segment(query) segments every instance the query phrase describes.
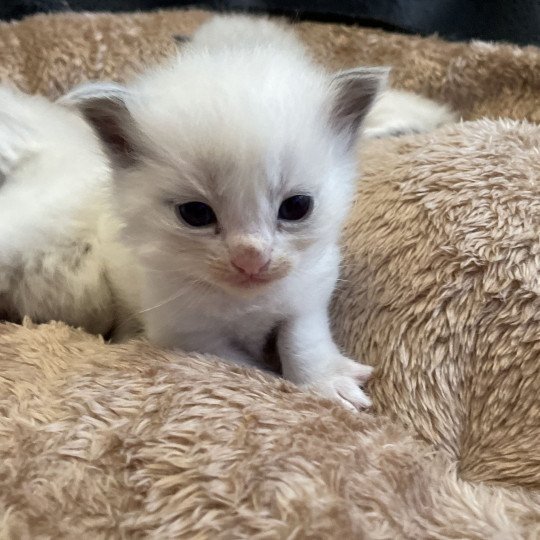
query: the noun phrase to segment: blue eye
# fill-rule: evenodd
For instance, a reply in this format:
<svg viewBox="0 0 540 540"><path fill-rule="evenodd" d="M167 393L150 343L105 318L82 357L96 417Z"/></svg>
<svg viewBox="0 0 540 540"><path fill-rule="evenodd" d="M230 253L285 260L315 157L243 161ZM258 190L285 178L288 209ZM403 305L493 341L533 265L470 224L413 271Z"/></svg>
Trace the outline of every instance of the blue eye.
<svg viewBox="0 0 540 540"><path fill-rule="evenodd" d="M306 195L295 195L284 200L279 208L278 217L280 219L290 221L297 221L303 219L311 210L313 203L313 197Z"/></svg>
<svg viewBox="0 0 540 540"><path fill-rule="evenodd" d="M175 206L175 210L178 217L187 224L193 227L204 227L209 226L217 222L216 215L210 206L202 202L197 201L194 201L182 204L178 204Z"/></svg>

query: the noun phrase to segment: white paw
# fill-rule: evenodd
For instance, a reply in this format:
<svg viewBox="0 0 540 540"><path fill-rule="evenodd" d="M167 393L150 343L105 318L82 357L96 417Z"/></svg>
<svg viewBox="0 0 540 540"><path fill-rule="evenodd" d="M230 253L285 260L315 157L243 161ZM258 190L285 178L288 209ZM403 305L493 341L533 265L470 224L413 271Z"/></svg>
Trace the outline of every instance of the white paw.
<svg viewBox="0 0 540 540"><path fill-rule="evenodd" d="M336 361L331 364L324 374L318 374L311 380L301 385L304 388L309 389L322 396L331 399L340 403L347 408L353 410L364 409L370 407L372 403L370 399L364 392L359 385L365 382L372 374L373 368L356 362L344 357L339 357Z"/></svg>

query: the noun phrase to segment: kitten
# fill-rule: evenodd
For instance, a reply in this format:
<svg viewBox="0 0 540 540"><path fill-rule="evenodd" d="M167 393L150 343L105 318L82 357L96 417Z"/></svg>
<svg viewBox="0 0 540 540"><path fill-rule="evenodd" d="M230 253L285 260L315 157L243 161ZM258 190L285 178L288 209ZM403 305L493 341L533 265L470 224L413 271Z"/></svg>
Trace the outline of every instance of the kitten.
<svg viewBox="0 0 540 540"><path fill-rule="evenodd" d="M213 354L229 361L245 365L258 365L267 335L277 327L277 343L284 377L354 409L369 406L370 400L359 387L369 376L372 369L343 356L331 337L327 309L338 275L340 258L338 244L340 230L355 193L357 134L386 78L386 69L358 69L330 75L312 62L295 36L267 20L221 16L202 26L179 56L166 65L149 71L127 86L105 83L85 84L63 98L62 103L77 106L97 129L116 166L115 190L118 208L126 224L126 240L142 266L142 309L148 339L162 346Z"/></svg>
<svg viewBox="0 0 540 540"><path fill-rule="evenodd" d="M0 318L17 322L27 315L37 322L61 320L95 333L109 334L119 319L128 320L138 304L125 287L127 270L131 284L135 278L131 265L125 263L129 255L118 239L119 221L112 215L110 187L110 169L97 138L88 124L77 114L42 98L29 96L10 88L0 86ZM129 327L117 328L117 334L132 333L137 323L131 320Z"/></svg>

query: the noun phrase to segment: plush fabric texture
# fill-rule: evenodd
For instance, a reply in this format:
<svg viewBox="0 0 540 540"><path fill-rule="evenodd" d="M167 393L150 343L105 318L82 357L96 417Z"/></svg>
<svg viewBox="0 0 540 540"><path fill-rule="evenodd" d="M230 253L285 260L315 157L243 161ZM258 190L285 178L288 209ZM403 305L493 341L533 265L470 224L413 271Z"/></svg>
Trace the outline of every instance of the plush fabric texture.
<svg viewBox="0 0 540 540"><path fill-rule="evenodd" d="M520 488L493 488L459 480L454 466L387 420L367 413L353 414L332 403L302 393L288 383L198 357L174 357L142 343L106 347L101 340L58 324L35 327L0 326L0 483L0 538L257 538L261 539L306 538L533 538L538 531L540 496Z"/></svg>
<svg viewBox="0 0 540 540"><path fill-rule="evenodd" d="M458 462L462 478L540 487L540 130L538 124L482 120L449 127L427 135L377 142L363 151L364 176L360 183L358 199L345 232L345 257L342 285L335 299L335 330L350 354L378 367L371 389L377 409L415 428L419 435L445 449Z"/></svg>
<svg viewBox="0 0 540 540"><path fill-rule="evenodd" d="M350 27L301 23L296 27L321 61L335 69L360 64L395 64L394 85L450 102L469 121L428 134L371 142L360 151L363 171L358 200L345 230L343 276L333 307L334 330L345 350L377 368L368 389L374 400L374 412L354 414L266 375L224 365L206 357L174 355L138 341L118 347L59 323L39 326L0 324L0 538L312 538L538 538L540 534L540 271L540 94L540 53L537 49L485 44L447 44L435 38L421 39ZM199 11L129 15L74 15L40 16L0 28L0 79L54 97L84 78L123 78L174 50L173 34L188 34L209 15Z"/></svg>

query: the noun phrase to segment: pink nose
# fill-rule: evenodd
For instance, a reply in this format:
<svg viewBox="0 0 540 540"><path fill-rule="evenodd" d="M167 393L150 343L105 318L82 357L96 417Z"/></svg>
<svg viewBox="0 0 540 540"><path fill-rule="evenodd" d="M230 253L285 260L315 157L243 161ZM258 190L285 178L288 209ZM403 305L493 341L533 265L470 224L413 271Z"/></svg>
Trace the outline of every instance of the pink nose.
<svg viewBox="0 0 540 540"><path fill-rule="evenodd" d="M254 252L250 250L246 250L236 254L231 259L231 264L241 273L249 275L255 275L260 273L267 269L270 263L269 257L259 252Z"/></svg>

